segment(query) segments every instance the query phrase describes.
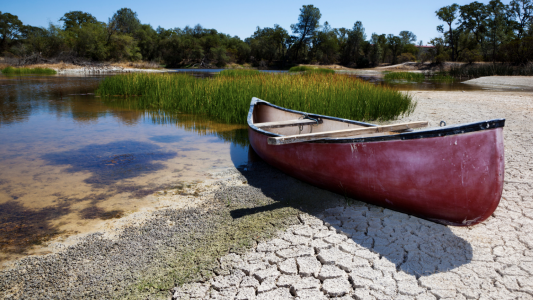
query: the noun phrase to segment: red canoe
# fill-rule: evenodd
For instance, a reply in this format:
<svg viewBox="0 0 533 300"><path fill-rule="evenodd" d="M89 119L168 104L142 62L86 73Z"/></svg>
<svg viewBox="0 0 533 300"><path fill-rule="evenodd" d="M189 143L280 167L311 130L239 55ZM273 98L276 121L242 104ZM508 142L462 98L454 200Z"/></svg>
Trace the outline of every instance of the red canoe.
<svg viewBox="0 0 533 300"><path fill-rule="evenodd" d="M248 118L250 144L257 154L268 163L294 177L319 187L369 203L409 214L446 225L469 226L482 222L494 212L501 198L504 176L504 156L503 135L504 119L499 119L453 126L448 126L414 131L410 129L424 126L428 122L417 122L383 126L296 111L280 107L254 97L251 102Z"/></svg>

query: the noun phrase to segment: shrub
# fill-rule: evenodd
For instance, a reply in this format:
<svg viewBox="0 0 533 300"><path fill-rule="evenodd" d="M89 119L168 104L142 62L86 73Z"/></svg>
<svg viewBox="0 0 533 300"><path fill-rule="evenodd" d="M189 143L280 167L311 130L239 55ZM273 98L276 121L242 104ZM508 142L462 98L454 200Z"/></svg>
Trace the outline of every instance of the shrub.
<svg viewBox="0 0 533 300"><path fill-rule="evenodd" d="M416 61L416 57L411 53L403 53L399 56L398 57L398 61L399 63L410 62L410 61L412 62Z"/></svg>

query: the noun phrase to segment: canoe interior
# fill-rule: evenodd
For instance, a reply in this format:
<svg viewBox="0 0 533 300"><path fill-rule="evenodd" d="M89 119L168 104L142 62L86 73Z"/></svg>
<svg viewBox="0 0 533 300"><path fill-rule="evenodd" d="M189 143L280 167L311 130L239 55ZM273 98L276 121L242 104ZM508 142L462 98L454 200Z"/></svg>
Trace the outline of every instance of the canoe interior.
<svg viewBox="0 0 533 300"><path fill-rule="evenodd" d="M319 118L321 122L320 124L307 125L301 126L289 126L264 129L266 131L282 135L293 135L331 131L349 129L366 128L372 126L368 126L351 123L333 119ZM287 111L261 103L255 105L253 112L253 124L294 120L302 119L304 115L303 114ZM400 132L383 132L381 133L377 133L361 135L357 135L358 138L365 137L380 136L396 134ZM310 114L310 117L315 118L312 114Z"/></svg>

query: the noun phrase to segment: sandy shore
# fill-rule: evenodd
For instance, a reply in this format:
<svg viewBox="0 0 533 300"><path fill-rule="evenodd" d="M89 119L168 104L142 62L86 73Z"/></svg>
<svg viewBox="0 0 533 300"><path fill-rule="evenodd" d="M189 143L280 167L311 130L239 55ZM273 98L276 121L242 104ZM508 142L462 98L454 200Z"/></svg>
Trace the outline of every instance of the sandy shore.
<svg viewBox="0 0 533 300"><path fill-rule="evenodd" d="M73 245L67 245L57 253L20 259L12 268L0 272L0 299L44 298L65 299L94 298L167 298L171 296L177 299L254 299L318 299L338 296L355 299L533 299L533 129L528 125L533 119L533 94L519 91L486 91L444 92L416 91L412 93L419 102L414 114L398 121L429 120L432 127L444 119L449 125L495 118L507 118L504 131L506 163L504 194L499 207L490 219L472 228L447 227L356 201L348 205L343 197L301 183L259 162L247 168L215 174L212 181L184 196L170 190L165 201L182 201L181 207L163 207L112 233L113 229L81 238ZM350 236L341 233L345 220L357 215L358 223L354 228L358 233ZM179 283L186 283L172 290Z"/></svg>
<svg viewBox="0 0 533 300"><path fill-rule="evenodd" d="M481 85L484 86L498 87L521 88L525 87L526 88L533 89L533 76L490 76L488 77L483 77L470 80L463 82L465 84Z"/></svg>

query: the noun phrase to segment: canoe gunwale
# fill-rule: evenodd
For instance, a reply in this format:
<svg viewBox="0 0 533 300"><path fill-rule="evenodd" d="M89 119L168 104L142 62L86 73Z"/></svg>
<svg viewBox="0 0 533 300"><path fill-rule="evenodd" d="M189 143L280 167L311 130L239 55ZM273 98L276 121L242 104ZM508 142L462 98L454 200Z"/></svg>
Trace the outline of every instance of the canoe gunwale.
<svg viewBox="0 0 533 300"><path fill-rule="evenodd" d="M306 141L302 143L355 143L374 142L394 140L407 140L427 138L440 137L467 133L504 127L505 123L505 119L494 119L490 120L442 127L432 128L416 131L409 131L393 135L389 135L366 137L355 137L325 138L313 141ZM368 127L374 127L379 126L374 124L322 115L314 114L293 110L278 106L253 96L247 118L248 126L253 130L269 137L281 137L283 135L264 130L259 128L253 124L253 112L256 105L261 104L267 105L283 111L300 114L308 114L310 117L319 118Z"/></svg>

